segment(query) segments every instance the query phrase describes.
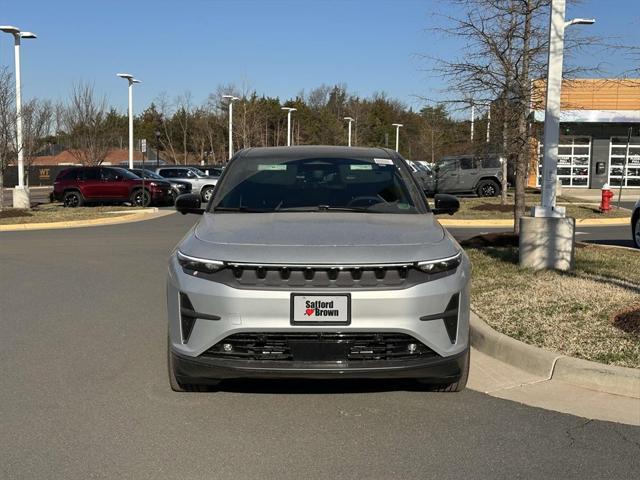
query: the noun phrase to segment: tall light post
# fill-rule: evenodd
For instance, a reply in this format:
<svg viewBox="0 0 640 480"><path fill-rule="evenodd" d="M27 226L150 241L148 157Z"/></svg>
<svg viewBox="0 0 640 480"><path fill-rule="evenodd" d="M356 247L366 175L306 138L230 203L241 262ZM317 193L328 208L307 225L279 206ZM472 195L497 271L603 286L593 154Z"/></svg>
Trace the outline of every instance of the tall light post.
<svg viewBox="0 0 640 480"><path fill-rule="evenodd" d="M344 121L345 119L348 123L348 146L351 147L352 145L352 122L356 121L351 117L344 117Z"/></svg>
<svg viewBox="0 0 640 480"><path fill-rule="evenodd" d="M471 114L470 135L470 139L472 143L474 139L474 133L475 113L475 105L473 102L473 98L471 101Z"/></svg>
<svg viewBox="0 0 640 480"><path fill-rule="evenodd" d="M141 81L133 77L133 75L126 73L118 73L117 76L124 79L128 80L128 105L129 127L129 168L133 168L134 137L133 124L133 85L137 83L141 83Z"/></svg>
<svg viewBox="0 0 640 480"><path fill-rule="evenodd" d="M297 111L297 109L292 107L281 107L281 109L287 111L287 146L291 146L291 118L292 112Z"/></svg>
<svg viewBox="0 0 640 480"><path fill-rule="evenodd" d="M487 145L490 141L490 137L491 119L491 105L490 101L487 105L487 119L486 140Z"/></svg>
<svg viewBox="0 0 640 480"><path fill-rule="evenodd" d="M228 99L229 119L229 147L228 151L229 161L233 155L233 102L239 99L238 97L231 95L223 95L222 98L224 99Z"/></svg>
<svg viewBox="0 0 640 480"><path fill-rule="evenodd" d="M565 22L565 12L566 0L552 0L550 21L547 83L544 129L542 187L542 205L534 207L534 216L547 217L564 217L565 209L556 207L556 190L558 151L561 103L561 95L563 60L564 32L566 27L578 24L587 25L595 23L595 19L588 19L578 18Z"/></svg>
<svg viewBox="0 0 640 480"><path fill-rule="evenodd" d="M534 207L534 216L543 216L547 217L564 216L564 208L556 208L556 200L557 163L559 136L560 115L561 107L560 103L561 95L563 58L564 38L564 31L567 26L578 24L593 24L596 20L578 18L565 22L565 0L553 0L551 5L552 9L550 23L547 83L544 131L542 184L542 202L541 207Z"/></svg>
<svg viewBox="0 0 640 480"><path fill-rule="evenodd" d="M14 26L0 26L0 30L6 33L13 35L14 39L15 65L15 74L16 90L15 94L16 108L16 131L18 166L18 184L13 191L13 204L14 208L30 208L30 202L29 193L24 184L24 152L21 103L21 78L20 55L20 49L21 39L34 39L38 37L32 32L24 32Z"/></svg>
<svg viewBox="0 0 640 480"><path fill-rule="evenodd" d="M573 269L575 249L575 219L565 217L565 207L556 207L557 158L558 154L564 38L564 31L567 26L577 24L592 24L596 21L592 19L574 19L565 23L565 14L566 0L552 0L550 17L547 86L545 112L543 153L542 198L541 205L533 207L532 216L520 218L519 249L519 264L526 268L568 270Z"/></svg>
<svg viewBox="0 0 640 480"><path fill-rule="evenodd" d="M395 123L391 125L396 127L395 145L395 149L397 153L399 150L399 136L400 128L403 127L403 124Z"/></svg>

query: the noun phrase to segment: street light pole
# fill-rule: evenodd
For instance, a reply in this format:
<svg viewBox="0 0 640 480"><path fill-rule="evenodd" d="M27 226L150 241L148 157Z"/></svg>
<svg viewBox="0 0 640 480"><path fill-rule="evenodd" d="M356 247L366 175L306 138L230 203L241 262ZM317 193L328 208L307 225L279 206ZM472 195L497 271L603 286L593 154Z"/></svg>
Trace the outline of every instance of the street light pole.
<svg viewBox="0 0 640 480"><path fill-rule="evenodd" d="M395 149L397 153L399 150L399 136L400 128L403 127L403 124L395 123L391 125L396 127L396 128Z"/></svg>
<svg viewBox="0 0 640 480"><path fill-rule="evenodd" d="M280 109L287 111L287 146L291 146L291 118L292 112L297 111L297 109L292 107L283 107Z"/></svg>
<svg viewBox="0 0 640 480"><path fill-rule="evenodd" d="M31 32L22 32L19 28L12 26L0 26L0 30L6 33L13 35L14 39L15 65L15 81L16 85L15 89L16 93L15 99L16 105L16 130L17 150L18 172L18 185L14 188L13 195L13 204L14 208L30 208L30 200L29 193L24 184L24 156L23 133L21 99L21 77L20 54L21 38L32 39L37 38L35 34Z"/></svg>
<svg viewBox="0 0 640 480"><path fill-rule="evenodd" d="M348 121L348 146L351 147L352 145L352 122L355 120L351 117L343 117L345 118L343 119Z"/></svg>
<svg viewBox="0 0 640 480"><path fill-rule="evenodd" d="M541 205L533 207L532 216L520 216L519 231L519 263L521 267L537 269L553 269L566 271L573 268L575 256L575 219L565 216L565 208L556 206L557 163L561 106L562 68L565 27L574 24L591 24L596 21L592 19L575 19L565 23L565 14L566 0L552 0L550 17L547 86L545 112L543 158L542 198Z"/></svg>
<svg viewBox="0 0 640 480"><path fill-rule="evenodd" d="M565 209L556 207L556 191L557 169L561 101L564 37L565 27L576 24L593 24L596 20L577 18L565 23L565 14L566 0L552 0L550 22L547 85L544 130L542 186L542 197L541 206L534 207L534 216L545 217L564 217Z"/></svg>
<svg viewBox="0 0 640 480"><path fill-rule="evenodd" d="M472 143L474 139L474 132L475 112L475 105L471 99L471 116L470 135L470 139Z"/></svg>
<svg viewBox="0 0 640 480"><path fill-rule="evenodd" d="M160 158L159 160L160 140L161 132L158 130L155 131L156 143L156 166L158 169Z"/></svg>
<svg viewBox="0 0 640 480"><path fill-rule="evenodd" d="M233 148L233 101L240 99L232 95L223 95L222 99L229 99L229 106L228 104L229 111L229 132L228 136L229 146L228 153L229 160L232 158L234 149Z"/></svg>
<svg viewBox="0 0 640 480"><path fill-rule="evenodd" d="M490 143L490 138L491 118L491 103L488 104L487 117L487 122L486 139L486 143Z"/></svg>
<svg viewBox="0 0 640 480"><path fill-rule="evenodd" d="M129 133L129 167L130 169L134 168L133 160L134 144L133 114L133 85L137 83L141 83L141 81L135 78L131 74L123 73L118 73L117 76L124 79L128 80L128 99Z"/></svg>

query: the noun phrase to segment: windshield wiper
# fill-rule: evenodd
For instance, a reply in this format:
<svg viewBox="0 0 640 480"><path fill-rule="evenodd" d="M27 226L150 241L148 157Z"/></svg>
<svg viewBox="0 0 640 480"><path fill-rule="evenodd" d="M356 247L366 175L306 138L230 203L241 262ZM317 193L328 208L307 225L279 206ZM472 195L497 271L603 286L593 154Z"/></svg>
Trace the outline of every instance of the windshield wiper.
<svg viewBox="0 0 640 480"><path fill-rule="evenodd" d="M330 211L357 212L368 212L368 208L354 207L335 207L327 205L319 205L314 207L310 206L298 207L292 207L278 208L274 211L285 212L289 211L292 212L307 212Z"/></svg>
<svg viewBox="0 0 640 480"><path fill-rule="evenodd" d="M254 213L262 213L269 212L269 210L262 209L258 209L242 206L244 207L214 207L212 212L233 212Z"/></svg>

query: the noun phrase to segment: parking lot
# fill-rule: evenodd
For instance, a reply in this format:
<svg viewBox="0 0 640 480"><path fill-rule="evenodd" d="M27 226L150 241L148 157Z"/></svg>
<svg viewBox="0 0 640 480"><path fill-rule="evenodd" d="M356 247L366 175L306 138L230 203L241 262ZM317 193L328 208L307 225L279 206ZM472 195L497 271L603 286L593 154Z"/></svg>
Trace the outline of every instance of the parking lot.
<svg viewBox="0 0 640 480"><path fill-rule="evenodd" d="M165 265L173 247L197 218L193 216L171 215L159 219L124 225L80 229L2 233L0 292L3 332L0 338L0 353L3 366L0 388L0 478L300 478L479 478L632 478L640 467L640 431L634 427L585 419L521 405L468 390L456 395L421 391L414 383L317 381L311 382L256 381L224 383L220 392L176 394L169 389L166 372Z"/></svg>

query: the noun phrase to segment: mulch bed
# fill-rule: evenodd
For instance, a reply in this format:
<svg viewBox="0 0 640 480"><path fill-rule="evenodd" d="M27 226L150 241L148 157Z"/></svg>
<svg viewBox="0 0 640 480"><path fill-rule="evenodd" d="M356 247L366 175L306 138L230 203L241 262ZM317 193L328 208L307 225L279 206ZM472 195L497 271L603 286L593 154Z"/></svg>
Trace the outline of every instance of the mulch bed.
<svg viewBox="0 0 640 480"><path fill-rule="evenodd" d="M26 217L30 217L34 215L26 209L18 209L10 208L5 210L0 211L0 218L9 218Z"/></svg>
<svg viewBox="0 0 640 480"><path fill-rule="evenodd" d="M633 335L640 336L640 305L635 305L628 309L616 313L612 318L612 324L617 328L625 332Z"/></svg>

